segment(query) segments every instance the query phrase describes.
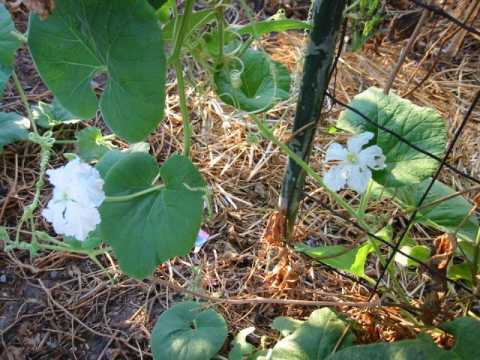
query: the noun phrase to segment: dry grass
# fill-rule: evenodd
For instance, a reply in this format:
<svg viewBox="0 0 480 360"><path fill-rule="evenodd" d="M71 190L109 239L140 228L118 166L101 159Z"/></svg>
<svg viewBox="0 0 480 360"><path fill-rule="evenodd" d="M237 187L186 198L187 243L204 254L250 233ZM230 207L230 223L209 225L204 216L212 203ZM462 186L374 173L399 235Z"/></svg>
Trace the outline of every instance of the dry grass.
<svg viewBox="0 0 480 360"><path fill-rule="evenodd" d="M211 239L200 253L173 260L159 267L152 279L139 282L122 275L111 256L100 259L114 281L89 260L81 256L56 253L42 253L31 260L26 252L0 253L0 341L5 359L137 359L149 357L148 340L154 321L163 310L195 293L214 298L249 299L259 297L331 302L348 317L359 321L361 329L358 333L360 341L392 340L413 336L416 330L402 315L398 308L386 307L372 311L347 303L368 301L370 291L365 285L349 279L327 267L315 265L298 254L260 241L267 221L276 207L286 159L274 145L261 139L254 125L248 118L223 105L210 90L200 74L189 89L188 99L195 132L192 153L195 162L209 184L213 200L213 218L205 221L204 229L210 233ZM451 134L459 124L476 91L480 90L480 47L478 38L467 36L457 58L451 59L439 51L438 39L453 37L457 30L442 20L430 21L422 33L412 55L408 57L394 83L393 89L420 105L432 106L444 116ZM361 54L344 54L340 60L334 86L337 97L345 101L372 85L384 86L405 42L394 43L379 35ZM13 231L23 207L31 201L37 172L38 154L34 146L24 143L8 147L0 156L0 224ZM314 198L335 206L325 193L310 182L306 187L309 195L302 205L299 223L299 238L314 243L347 245L363 239L360 232L325 209ZM278 336L267 326L276 315L305 317L316 307L290 303L220 302L216 304L227 319L231 333L252 325L258 329L253 340L259 343L261 335L268 335L270 343ZM160 163L181 148L181 118L173 81L168 86L168 107L165 120L149 140L151 152ZM476 109L449 162L470 174L480 178L480 109ZM286 64L299 77L303 34L270 36L262 45L276 59ZM30 101L49 99L50 95L34 72L27 53L21 50L16 64ZM341 109L335 106L324 118L315 141L311 166L320 171L323 151L331 141L343 140L328 133ZM295 107L294 98L268 112L268 121L276 126L276 136L288 140ZM373 203L368 212L381 223L393 218L399 228L405 218L390 201ZM420 272L413 275L404 274L403 283L418 304L422 304L429 280ZM463 307L452 295L446 297L438 320L455 316ZM441 180L460 190L471 187L469 182L445 170ZM18 110L21 103L10 86L1 106L4 111ZM414 233L430 246L437 233L417 226ZM74 150L69 146L57 146L52 166L63 163L62 153ZM367 267L367 273L374 278L378 275L378 264L372 258ZM71 139L76 126L61 128L57 135ZM42 192L42 206L48 201L49 189ZM38 227L51 230L47 224L38 216ZM98 118L87 124L103 127ZM352 202L357 201L353 194L345 194Z"/></svg>

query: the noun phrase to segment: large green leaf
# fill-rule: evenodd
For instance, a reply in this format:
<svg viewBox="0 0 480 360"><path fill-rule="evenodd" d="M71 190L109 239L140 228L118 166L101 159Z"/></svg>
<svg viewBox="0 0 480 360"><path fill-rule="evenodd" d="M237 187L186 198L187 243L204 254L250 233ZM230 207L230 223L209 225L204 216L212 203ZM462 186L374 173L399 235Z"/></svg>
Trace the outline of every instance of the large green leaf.
<svg viewBox="0 0 480 360"><path fill-rule="evenodd" d="M15 53L19 45L19 40L11 34L15 31L15 27L8 11L3 4L0 4L0 98L2 95L6 84L12 72Z"/></svg>
<svg viewBox="0 0 480 360"><path fill-rule="evenodd" d="M163 117L165 94L164 90L166 66L161 31L152 7L144 0L119 0L115 1L93 0L64 0L56 2L56 9L45 22L36 15L30 17L28 41L34 61L41 76L63 106L80 118L92 118L99 107L106 122L115 133L131 142L141 141L156 127ZM107 73L109 78L99 103L95 93L91 88L91 79L100 73Z"/></svg>
<svg viewBox="0 0 480 360"><path fill-rule="evenodd" d="M433 359L438 360L457 359L455 358L446 358L440 349L433 342L427 335L420 335L416 340L406 340L393 343L379 343L367 345L363 345L350 347L329 356L326 360L413 360L422 360Z"/></svg>
<svg viewBox="0 0 480 360"><path fill-rule="evenodd" d="M467 215L474 205L461 196L457 196L439 203L419 210L417 214L416 221L427 226L431 226L445 232L455 233L458 230L458 235L461 239L474 242L475 240L479 225L478 221L475 216ZM374 186L373 191L376 197L383 193L384 196L394 196L394 198L404 210L411 212L416 207L432 179L428 179L417 185L393 189L386 189L379 186ZM423 203L424 206L456 192L454 190L439 181L435 181L433 186ZM458 229L458 228L466 218L465 223Z"/></svg>
<svg viewBox="0 0 480 360"><path fill-rule="evenodd" d="M392 93L386 96L380 88L371 87L354 98L350 106L385 128L389 129L417 147L441 158L445 151L447 135L443 118L436 111L430 108L420 107ZM396 137L372 124L351 110L345 110L340 116L337 126L355 134L367 131L374 133L376 137L371 141L382 149L386 157L386 169L374 172L374 180L388 187L396 187L418 183L430 176L435 172L439 165L438 161L416 150Z"/></svg>
<svg viewBox="0 0 480 360"><path fill-rule="evenodd" d="M165 186L158 190L127 201L113 202L105 201L100 208L101 219L100 232L103 240L111 245L123 271L136 278L141 279L151 275L156 266L173 257L186 255L192 248L201 224L203 208L203 192L197 188L205 187L205 183L191 161L186 157L175 155L165 162L159 171ZM122 196L140 192L151 187L152 183L159 173L158 165L153 157L143 152L121 153L114 152L110 160L104 162L102 172L105 176L105 191L107 196Z"/></svg>
<svg viewBox="0 0 480 360"><path fill-rule="evenodd" d="M326 358L335 348L339 340L347 329L347 325L343 320L338 317L336 313L328 308L323 308L313 312L307 321L302 324L294 333L286 337L277 343L273 349L273 360L321 360ZM349 331L343 339L338 349L353 345L353 336Z"/></svg>
<svg viewBox="0 0 480 360"><path fill-rule="evenodd" d="M455 346L447 352L436 345L428 335L420 334L415 340L406 340L393 343L381 343L366 345L362 345L350 347L329 356L327 360L423 360L427 359L444 360L467 360L480 358L480 349L477 344L480 333L480 322L471 318L463 317L439 326L455 336Z"/></svg>
<svg viewBox="0 0 480 360"><path fill-rule="evenodd" d="M264 52L247 49L240 58L243 65L243 69L238 61L234 61L220 71L215 74L216 90L222 100L228 104L245 111L252 112L266 111L279 101L288 99L290 86L290 76L287 69L281 64L270 59ZM233 72L241 70L240 81L236 84L231 77Z"/></svg>
<svg viewBox="0 0 480 360"><path fill-rule="evenodd" d="M55 98L51 104L43 102L40 102L36 105L32 106L32 110L33 120L40 126L44 128L50 128L58 125L65 124L71 124L76 123L82 120L75 116L69 111L60 104Z"/></svg>
<svg viewBox="0 0 480 360"><path fill-rule="evenodd" d="M160 316L153 330L150 343L154 354L154 358L158 360L207 360L212 358L221 348L227 335L227 327L225 321L221 315L212 309L204 309L202 304L194 302L184 302L174 306Z"/></svg>
<svg viewBox="0 0 480 360"><path fill-rule="evenodd" d="M28 130L30 126L30 123L28 119L18 114L13 112L9 113L0 112L0 151L2 151L4 146L13 142L28 139Z"/></svg>
<svg viewBox="0 0 480 360"><path fill-rule="evenodd" d="M368 281L372 281L372 279L365 274L365 264L368 256L374 249L373 245L368 241L361 246L350 249L348 247L341 245L336 245L316 247L312 247L302 244L295 246L296 250L305 254L320 262L324 263L335 268L352 274L362 278Z"/></svg>

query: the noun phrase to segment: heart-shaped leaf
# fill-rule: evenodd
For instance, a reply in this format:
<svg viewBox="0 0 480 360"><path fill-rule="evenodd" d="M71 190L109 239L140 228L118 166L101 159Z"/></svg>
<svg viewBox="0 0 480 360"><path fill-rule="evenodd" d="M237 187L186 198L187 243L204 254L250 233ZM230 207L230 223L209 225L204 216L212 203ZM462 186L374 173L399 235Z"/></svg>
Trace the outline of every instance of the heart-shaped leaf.
<svg viewBox="0 0 480 360"><path fill-rule="evenodd" d="M74 115L66 109L55 98L51 104L47 103L41 102L34 106L32 106L32 110L33 120L38 125L44 128L49 128L63 124L71 124L76 123L82 120Z"/></svg>
<svg viewBox="0 0 480 360"><path fill-rule="evenodd" d="M286 67L281 64L270 59L268 55L263 52L247 49L240 58L242 65L236 60L231 62L220 71L215 74L216 91L224 102L239 109L250 112L258 112L265 111L272 107L277 102L288 99L290 86L290 76Z"/></svg>
<svg viewBox="0 0 480 360"><path fill-rule="evenodd" d="M104 139L101 132L99 128L93 127L90 127L83 129L76 134L78 145L78 151L80 158L87 162L99 159L110 150L114 148L114 147L111 143Z"/></svg>
<svg viewBox="0 0 480 360"><path fill-rule="evenodd" d="M302 244L295 246L296 250L305 254L320 262L324 263L339 270L345 271L369 281L374 281L365 274L365 264L370 253L374 251L374 246L369 242L367 242L361 246L350 249L342 245L336 245L316 247L312 247Z"/></svg>
<svg viewBox="0 0 480 360"><path fill-rule="evenodd" d="M152 7L145 1L129 0L115 1L93 0L64 0L56 2L54 13L45 21L33 14L30 18L28 41L32 56L39 72L45 82L63 106L80 118L89 118L94 116L99 106L104 119L115 133L131 142L141 141L156 127L163 117L165 94L164 90L166 67L161 31ZM97 97L90 84L93 78L100 73L107 73L109 78L99 103Z"/></svg>
<svg viewBox="0 0 480 360"><path fill-rule="evenodd" d="M163 188L126 201L104 202L100 208L101 220L100 231L102 239L111 245L123 271L133 277L141 279L151 275L156 266L173 257L186 255L193 247L201 224L203 209L203 199L205 183L191 161L186 157L175 155L165 162L159 171L164 183ZM159 173L158 165L153 157L143 152L132 152L113 155L101 172L106 173L104 190L107 196L124 196L149 189Z"/></svg>
<svg viewBox="0 0 480 360"><path fill-rule="evenodd" d="M453 197L441 202L436 202L456 192L454 190L439 181L435 181L424 202L422 207L417 214L416 221L427 226L431 226L438 229L443 232L456 233L463 240L474 242L479 227L479 223L475 216L468 214L474 205L461 196ZM421 183L414 186L403 187L396 189L386 189L376 184L373 188L373 192L377 197L382 194L389 197L393 196L396 202L406 211L411 212L417 205L429 185L431 179L427 179ZM430 206L426 205L433 204Z"/></svg>
<svg viewBox="0 0 480 360"><path fill-rule="evenodd" d="M2 151L4 146L13 142L28 139L28 130L30 126L30 123L28 119L18 114L13 112L9 113L0 112L0 151Z"/></svg>
<svg viewBox="0 0 480 360"><path fill-rule="evenodd" d="M323 308L313 312L308 319L292 334L286 337L277 343L273 349L273 355L272 359L279 360L323 360L335 349L340 338L345 335L339 349L352 345L354 337L347 329L347 325L335 312L328 308Z"/></svg>
<svg viewBox="0 0 480 360"><path fill-rule="evenodd" d="M440 327L455 336L455 344L453 348L447 351L442 349L435 344L429 336L425 334L420 334L415 340L407 340L391 343L380 343L365 345L352 346L329 356L326 360L397 360L401 359L416 360L432 359L439 360L467 360L480 358L480 349L477 345L478 339L480 335L480 321L467 317L463 317L442 325Z"/></svg>
<svg viewBox="0 0 480 360"><path fill-rule="evenodd" d="M447 135L443 118L436 111L430 108L420 107L392 93L386 96L380 88L371 87L354 98L350 106L378 124L392 131L419 148L441 158L445 151ZM420 152L391 134L379 128L351 110L345 110L340 116L337 126L353 133L357 134L367 131L374 133L376 137L371 141L382 149L386 157L386 168L381 171L376 171L373 176L375 181L387 187L396 187L416 184L430 176L436 171L439 165L438 161Z"/></svg>
<svg viewBox="0 0 480 360"><path fill-rule="evenodd" d="M158 360L205 360L210 359L217 354L224 342L227 335L227 327L225 321L221 315L212 309L204 309L200 303L192 302L184 302L174 306L160 316L153 330L151 340L151 346L154 354L154 358Z"/></svg>
<svg viewBox="0 0 480 360"><path fill-rule="evenodd" d="M3 93L4 89L13 69L13 63L16 51L19 45L19 40L11 34L16 30L9 12L2 3L0 6L0 98Z"/></svg>

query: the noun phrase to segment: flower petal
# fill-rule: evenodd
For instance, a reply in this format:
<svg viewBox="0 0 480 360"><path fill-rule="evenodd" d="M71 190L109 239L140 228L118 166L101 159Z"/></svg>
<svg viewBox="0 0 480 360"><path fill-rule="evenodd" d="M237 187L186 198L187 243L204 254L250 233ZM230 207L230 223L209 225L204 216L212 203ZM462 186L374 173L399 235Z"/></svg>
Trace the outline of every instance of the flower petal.
<svg viewBox="0 0 480 360"><path fill-rule="evenodd" d="M341 145L337 143L333 143L326 149L325 161L342 161L346 160L348 153L348 151Z"/></svg>
<svg viewBox="0 0 480 360"><path fill-rule="evenodd" d="M373 139L374 135L372 132L365 132L358 135L352 137L348 139L347 144L348 151L352 153L357 154L361 151L363 146L369 143L370 140Z"/></svg>
<svg viewBox="0 0 480 360"><path fill-rule="evenodd" d="M367 166L374 170L380 170L385 168L385 157L381 148L375 144L364 149L358 154L359 162L361 166Z"/></svg>
<svg viewBox="0 0 480 360"><path fill-rule="evenodd" d="M70 202L66 209L64 217L65 217L66 222L63 234L68 236L72 236L80 241L84 241L87 237L90 232L93 231L100 222L101 221L99 211L94 207L85 207L77 203Z"/></svg>
<svg viewBox="0 0 480 360"><path fill-rule="evenodd" d="M359 193L364 193L367 188L370 180L372 176L372 173L368 167L355 166L351 166L350 173L347 180L348 187Z"/></svg>
<svg viewBox="0 0 480 360"><path fill-rule="evenodd" d="M335 192L340 190L345 187L346 183L346 173L343 166L339 165L331 167L329 171L326 172L324 176L323 181L326 187Z"/></svg>
<svg viewBox="0 0 480 360"><path fill-rule="evenodd" d="M66 207L64 203L53 200L51 200L46 208L42 211L42 215L48 222L52 224L54 229L57 234L64 234L66 227L66 221L63 215L65 211Z"/></svg>

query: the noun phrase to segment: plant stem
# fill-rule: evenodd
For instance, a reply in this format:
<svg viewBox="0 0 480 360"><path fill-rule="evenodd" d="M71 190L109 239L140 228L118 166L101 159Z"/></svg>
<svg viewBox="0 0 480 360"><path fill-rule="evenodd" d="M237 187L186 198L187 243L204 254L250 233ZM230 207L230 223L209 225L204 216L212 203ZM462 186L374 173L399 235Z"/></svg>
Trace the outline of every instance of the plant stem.
<svg viewBox="0 0 480 360"><path fill-rule="evenodd" d="M20 232L23 225L28 220L32 217L34 212L38 206L40 199L40 192L44 185L44 178L45 174L48 164L50 156L50 149L53 144L54 140L53 138L49 137L50 133L46 132L46 136L39 136L37 133L31 134L30 139L34 142L40 145L41 149L40 158L39 175L38 179L35 184L35 192L34 197L31 203L27 206L25 208L17 226L17 230L15 239L15 243L19 244L20 240ZM35 239L34 234L31 238Z"/></svg>
<svg viewBox="0 0 480 360"><path fill-rule="evenodd" d="M477 232L475 246L473 259L472 270L472 280L474 287L477 285L478 262L480 254L480 227Z"/></svg>
<svg viewBox="0 0 480 360"><path fill-rule="evenodd" d="M194 0L186 0L184 12L182 17L176 17L179 19L178 30L175 34L173 45L173 50L168 62L171 63L176 63L180 56L181 51L190 22L191 15L193 10Z"/></svg>
<svg viewBox="0 0 480 360"><path fill-rule="evenodd" d="M35 122L33 118L33 114L27 98L23 88L17 75L15 71L13 71L12 74L16 88L20 96L21 101L25 108L27 113L27 116L30 121L33 131L37 134L38 134L38 130Z"/></svg>
<svg viewBox="0 0 480 360"><path fill-rule="evenodd" d="M182 65L180 61L177 61L175 64L176 75L177 79L177 85L179 97L180 108L182 116L183 133L184 143L183 156L190 157L191 139L193 132L188 111L186 95L185 90L185 84Z"/></svg>
<svg viewBox="0 0 480 360"><path fill-rule="evenodd" d="M28 38L22 33L15 30L13 31L11 31L10 34L21 42L23 43L27 43L28 42Z"/></svg>
<svg viewBox="0 0 480 360"><path fill-rule="evenodd" d="M76 144L77 142L77 140L55 140L55 144Z"/></svg>
<svg viewBox="0 0 480 360"><path fill-rule="evenodd" d="M358 213L360 217L364 217L368 204L369 199L370 199L373 187L373 181L370 181L368 185L367 189L361 196L359 207L357 213Z"/></svg>
<svg viewBox="0 0 480 360"><path fill-rule="evenodd" d="M332 64L335 56L336 41L341 27L346 2L342 0L333 1L327 0L315 0L313 7L313 25L308 46L306 51L303 77L295 117L293 129L294 136L289 145L293 152L306 164L309 160L316 128L320 118L324 97L330 81ZM304 186L306 173L300 164L290 157L283 182L280 203L280 210L286 214L285 234L287 239L291 236Z"/></svg>
<svg viewBox="0 0 480 360"><path fill-rule="evenodd" d="M220 5L216 10L217 23L219 36L219 48L218 50L219 52L216 64L216 68L218 69L222 67L223 66L224 58L224 45L225 41L224 30L224 12L223 5Z"/></svg>
<svg viewBox="0 0 480 360"><path fill-rule="evenodd" d="M159 190L163 188L165 186L162 184L160 185L153 186L151 187L146 189L132 194L120 196L107 196L104 201L105 202L126 202L131 200Z"/></svg>

